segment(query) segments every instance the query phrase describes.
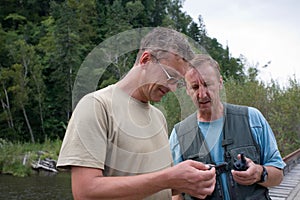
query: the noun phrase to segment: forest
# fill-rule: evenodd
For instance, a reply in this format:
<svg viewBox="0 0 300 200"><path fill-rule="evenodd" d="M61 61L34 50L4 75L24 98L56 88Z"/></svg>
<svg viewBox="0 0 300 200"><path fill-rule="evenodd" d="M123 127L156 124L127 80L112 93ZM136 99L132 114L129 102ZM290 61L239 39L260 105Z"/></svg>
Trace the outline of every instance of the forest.
<svg viewBox="0 0 300 200"><path fill-rule="evenodd" d="M27 143L42 143L46 141L62 140L73 109L72 92L78 71L84 60L92 50L108 38L122 32L138 28L159 26L172 28L190 37L205 49L220 65L222 75L225 81L224 99L226 102L256 107L261 111L273 129L281 154L285 155L300 147L300 86L297 77L289 77L289 85L285 87L280 86L275 80L270 83L265 83L257 79L259 63L250 65L247 61L247 55L241 55L237 58L230 55L230 47L221 45L216 38L209 37L201 13L199 14L198 21L194 21L188 14L182 11L183 0L52 0L48 1L40 0L2 0L0 6L0 148L3 141ZM99 81L96 90L116 82L132 67L136 52L131 52L121 56L113 61L106 69ZM162 108L167 120L170 132L175 123L183 118L182 107L178 98L173 98L184 92L180 91L176 93L170 93L157 106Z"/></svg>

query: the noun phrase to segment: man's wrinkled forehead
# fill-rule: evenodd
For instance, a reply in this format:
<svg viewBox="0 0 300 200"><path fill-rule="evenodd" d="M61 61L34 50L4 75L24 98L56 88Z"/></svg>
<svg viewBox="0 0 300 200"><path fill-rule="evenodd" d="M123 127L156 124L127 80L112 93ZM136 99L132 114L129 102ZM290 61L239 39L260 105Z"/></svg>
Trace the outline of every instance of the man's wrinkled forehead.
<svg viewBox="0 0 300 200"><path fill-rule="evenodd" d="M198 68L190 67L187 71L185 75L185 78L187 82L200 81L204 80L203 79L203 75L201 74L201 70L198 66Z"/></svg>

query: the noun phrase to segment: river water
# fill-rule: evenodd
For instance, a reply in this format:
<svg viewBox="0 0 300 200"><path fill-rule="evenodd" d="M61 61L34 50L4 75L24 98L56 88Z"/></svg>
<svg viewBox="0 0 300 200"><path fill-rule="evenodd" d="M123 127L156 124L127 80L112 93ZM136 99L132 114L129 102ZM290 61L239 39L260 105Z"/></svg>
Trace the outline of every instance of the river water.
<svg viewBox="0 0 300 200"><path fill-rule="evenodd" d="M60 173L53 175L44 175L46 174L35 175L28 177L16 177L9 175L0 175L0 200L72 200L71 187L70 173Z"/></svg>

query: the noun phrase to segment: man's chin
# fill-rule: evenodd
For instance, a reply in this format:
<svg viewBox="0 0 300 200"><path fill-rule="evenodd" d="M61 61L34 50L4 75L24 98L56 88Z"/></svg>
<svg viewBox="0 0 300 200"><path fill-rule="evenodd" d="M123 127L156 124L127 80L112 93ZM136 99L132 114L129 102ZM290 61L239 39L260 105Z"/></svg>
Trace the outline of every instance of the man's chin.
<svg viewBox="0 0 300 200"><path fill-rule="evenodd" d="M207 104L198 104L198 107L200 111L207 112L211 111L212 107L211 109L210 103L205 103Z"/></svg>

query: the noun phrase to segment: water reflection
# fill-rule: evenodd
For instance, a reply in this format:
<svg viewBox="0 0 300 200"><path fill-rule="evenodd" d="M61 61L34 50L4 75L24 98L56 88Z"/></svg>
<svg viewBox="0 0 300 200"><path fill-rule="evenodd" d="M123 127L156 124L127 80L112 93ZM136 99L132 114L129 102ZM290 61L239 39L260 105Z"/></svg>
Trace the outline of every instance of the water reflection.
<svg viewBox="0 0 300 200"><path fill-rule="evenodd" d="M8 175L0 175L0 199L11 200L39 200L44 199L49 200L47 199L56 200L72 200L70 173L59 173L58 174L51 176L40 175L36 175L28 177L20 178L22 177L15 177Z"/></svg>

